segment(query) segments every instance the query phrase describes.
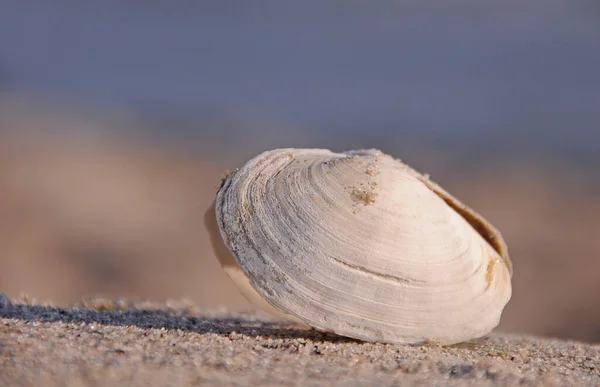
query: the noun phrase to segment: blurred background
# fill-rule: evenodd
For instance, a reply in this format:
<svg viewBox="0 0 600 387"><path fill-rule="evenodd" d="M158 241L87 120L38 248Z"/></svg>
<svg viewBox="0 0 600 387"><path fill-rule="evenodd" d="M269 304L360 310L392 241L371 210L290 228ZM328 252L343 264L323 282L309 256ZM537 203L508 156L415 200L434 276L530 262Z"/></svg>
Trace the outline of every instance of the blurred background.
<svg viewBox="0 0 600 387"><path fill-rule="evenodd" d="M504 233L515 265L513 298L504 313L501 330L600 342L600 174L597 168L600 158L600 3L595 0L483 1L283 1L145 2L105 0L101 2L0 0L0 290L15 298L22 293L63 306L94 295L156 300L188 298L201 307L249 308L212 256L202 216L215 195L221 176L263 150L279 147L322 147L338 150L375 147L403 159L483 214Z"/></svg>

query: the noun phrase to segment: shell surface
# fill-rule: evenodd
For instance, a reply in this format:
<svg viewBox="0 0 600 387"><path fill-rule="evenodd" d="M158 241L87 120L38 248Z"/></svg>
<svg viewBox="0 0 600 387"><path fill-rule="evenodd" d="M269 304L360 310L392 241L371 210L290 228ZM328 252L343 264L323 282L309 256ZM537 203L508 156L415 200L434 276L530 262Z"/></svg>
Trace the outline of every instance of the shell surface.
<svg viewBox="0 0 600 387"><path fill-rule="evenodd" d="M417 344L427 342L451 344L483 336L497 326L503 309L511 297L512 269L505 244L498 231L481 217L428 179L401 162L376 150L337 153L321 149L278 149L260 154L224 180L214 204L207 214L207 224L214 223L212 241L224 267L245 294L259 303L264 300L278 311L296 318L316 328L367 341ZM222 256L233 257L226 266Z"/></svg>

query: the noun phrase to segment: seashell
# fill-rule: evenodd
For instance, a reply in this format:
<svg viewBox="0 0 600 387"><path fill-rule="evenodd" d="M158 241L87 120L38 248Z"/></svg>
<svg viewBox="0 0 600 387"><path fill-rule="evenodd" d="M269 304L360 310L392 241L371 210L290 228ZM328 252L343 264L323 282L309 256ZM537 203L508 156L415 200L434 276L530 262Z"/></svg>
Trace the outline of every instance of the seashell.
<svg viewBox="0 0 600 387"><path fill-rule="evenodd" d="M510 299L512 269L506 246L499 232L481 216L460 202L436 184L398 160L377 150L366 150L337 153L322 149L278 149L261 153L224 180L215 200L205 219L215 251L227 273L249 299L266 310L301 321L315 328L366 341L409 344L435 343L452 344L484 336L498 325L503 309Z"/></svg>

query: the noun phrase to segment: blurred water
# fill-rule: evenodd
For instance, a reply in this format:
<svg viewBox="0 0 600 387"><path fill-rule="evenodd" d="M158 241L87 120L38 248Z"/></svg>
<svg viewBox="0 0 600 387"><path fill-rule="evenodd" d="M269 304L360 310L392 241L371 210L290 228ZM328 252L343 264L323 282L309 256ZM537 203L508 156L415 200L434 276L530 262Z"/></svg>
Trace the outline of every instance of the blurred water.
<svg viewBox="0 0 600 387"><path fill-rule="evenodd" d="M600 146L600 3L594 0L509 2L444 1L302 1L216 1L212 2L172 1L107 1L97 2L0 0L0 87L10 91L40 92L55 98L84 105L130 108L154 123L157 131L226 138L250 130L254 139L284 144L284 139L271 136L285 129L299 137L335 138L342 146L394 146L411 137L431 143L448 143L484 152L544 149L582 157L595 153ZM211 127L201 124L208 121L222 123Z"/></svg>

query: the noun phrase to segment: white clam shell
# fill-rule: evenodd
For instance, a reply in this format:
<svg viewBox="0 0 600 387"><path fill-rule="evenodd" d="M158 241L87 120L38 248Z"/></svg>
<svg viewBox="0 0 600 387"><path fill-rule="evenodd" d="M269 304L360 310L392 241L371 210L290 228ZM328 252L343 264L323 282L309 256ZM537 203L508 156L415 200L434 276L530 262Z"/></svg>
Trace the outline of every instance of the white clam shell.
<svg viewBox="0 0 600 387"><path fill-rule="evenodd" d="M212 242L227 272L249 298L265 307L264 299L278 311L296 318L316 328L367 341L416 344L427 342L451 344L483 336L497 326L503 309L511 297L511 265L504 242L498 232L479 215L461 203L428 179L401 162L376 150L336 153L320 149L278 149L260 154L226 179L219 191L214 206L207 214L207 225L213 224Z"/></svg>

